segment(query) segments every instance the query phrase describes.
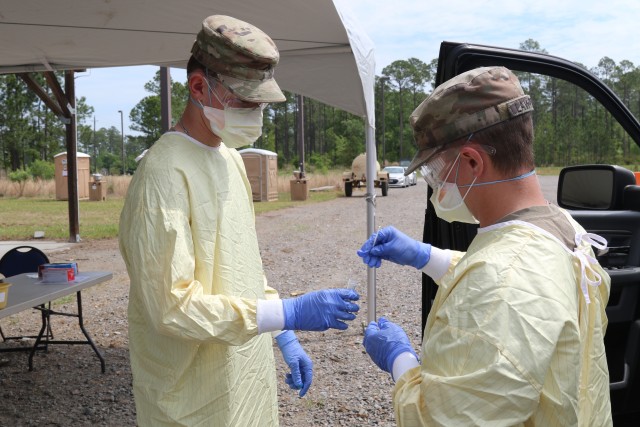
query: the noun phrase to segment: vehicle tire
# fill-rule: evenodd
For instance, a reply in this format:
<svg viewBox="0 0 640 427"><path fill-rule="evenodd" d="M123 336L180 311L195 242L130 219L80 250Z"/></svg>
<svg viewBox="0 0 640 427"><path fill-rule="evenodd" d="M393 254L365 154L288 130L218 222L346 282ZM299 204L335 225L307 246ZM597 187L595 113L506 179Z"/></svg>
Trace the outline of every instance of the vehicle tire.
<svg viewBox="0 0 640 427"><path fill-rule="evenodd" d="M385 181L381 183L382 195L382 196L386 196L388 195L389 183L386 181Z"/></svg>
<svg viewBox="0 0 640 427"><path fill-rule="evenodd" d="M352 182L348 181L347 181L343 184L345 184L345 196L347 197L351 197L352 195Z"/></svg>

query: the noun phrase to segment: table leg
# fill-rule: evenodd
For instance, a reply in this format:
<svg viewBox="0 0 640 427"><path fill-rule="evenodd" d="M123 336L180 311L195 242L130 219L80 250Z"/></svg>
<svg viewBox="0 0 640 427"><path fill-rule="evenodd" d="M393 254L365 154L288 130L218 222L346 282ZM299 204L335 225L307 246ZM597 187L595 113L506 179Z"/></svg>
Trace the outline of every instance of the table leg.
<svg viewBox="0 0 640 427"><path fill-rule="evenodd" d="M101 364L101 369L102 373L106 373L106 366L104 358L86 330L83 323L83 317L81 291L76 292L77 298L77 314L71 313L58 312L51 310L45 308L41 309L42 313L42 326L39 334L29 356L29 371L33 371L33 357L43 336L45 331L50 327L50 318L51 314L72 317L77 317L78 319L79 326L86 339L85 341L63 340L49 340L47 334L47 339L45 340L44 349L47 349L49 344L66 344L70 345L77 344L89 344L92 348L99 359Z"/></svg>
<svg viewBox="0 0 640 427"><path fill-rule="evenodd" d="M41 311L42 325L38 335L37 336L34 344L30 352L28 360L29 371L33 371L33 358L44 333L47 329L49 325L50 317L49 309L44 308L39 311ZM44 349L48 348L46 345Z"/></svg>
<svg viewBox="0 0 640 427"><path fill-rule="evenodd" d="M79 290L77 293L78 319L80 328L86 338L88 343L89 343L100 360L102 373L105 373L106 368L105 365L105 361L102 355L88 333L85 329L83 323L82 307L81 298L81 293Z"/></svg>

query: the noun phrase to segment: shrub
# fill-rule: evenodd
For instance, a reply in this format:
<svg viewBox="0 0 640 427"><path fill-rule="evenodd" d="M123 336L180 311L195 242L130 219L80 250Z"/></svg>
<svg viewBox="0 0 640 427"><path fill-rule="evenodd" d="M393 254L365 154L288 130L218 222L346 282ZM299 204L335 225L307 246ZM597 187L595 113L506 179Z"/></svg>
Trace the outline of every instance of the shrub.
<svg viewBox="0 0 640 427"><path fill-rule="evenodd" d="M9 179L13 182L17 183L21 183L27 181L30 177L31 179L31 175L28 170L20 169L19 169L9 173Z"/></svg>
<svg viewBox="0 0 640 427"><path fill-rule="evenodd" d="M11 181L17 184L19 188L18 197L22 197L27 180L31 178L31 173L27 170L19 169L14 171L10 172L8 176Z"/></svg>
<svg viewBox="0 0 640 427"><path fill-rule="evenodd" d="M46 161L40 160L36 160L29 166L29 171L34 179L48 180L53 178L55 174L55 168L54 164Z"/></svg>
<svg viewBox="0 0 640 427"><path fill-rule="evenodd" d="M325 174L328 172L331 165L331 156L327 153L322 155L317 153L313 153L310 157L310 164L314 166L319 173Z"/></svg>

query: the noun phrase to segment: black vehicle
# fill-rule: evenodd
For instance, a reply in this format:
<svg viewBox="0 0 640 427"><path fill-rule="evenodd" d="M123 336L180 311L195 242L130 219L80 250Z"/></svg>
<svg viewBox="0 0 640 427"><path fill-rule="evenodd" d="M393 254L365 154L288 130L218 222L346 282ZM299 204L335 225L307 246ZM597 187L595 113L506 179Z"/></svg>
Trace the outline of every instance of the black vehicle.
<svg viewBox="0 0 640 427"><path fill-rule="evenodd" d="M610 389L614 426L637 425L640 412L640 285L640 189L632 172L618 166L608 165L583 165L564 168L561 172L558 184L558 205L569 210L574 219L588 231L604 236L609 241L609 249L598 254L598 260L611 276L611 296L606 310L609 322L605 339L605 344L610 376ZM544 54L470 44L443 42L440 49L436 81L438 85L463 72L482 66L504 66L514 71L534 73L564 80L583 89L611 114L633 141L640 146L640 123L610 88L584 68L563 59ZM425 214L423 240L441 248L465 251L476 234L477 226L459 223L450 224L438 218L430 201ZM437 287L428 276L422 275L423 302L422 323L424 327Z"/></svg>

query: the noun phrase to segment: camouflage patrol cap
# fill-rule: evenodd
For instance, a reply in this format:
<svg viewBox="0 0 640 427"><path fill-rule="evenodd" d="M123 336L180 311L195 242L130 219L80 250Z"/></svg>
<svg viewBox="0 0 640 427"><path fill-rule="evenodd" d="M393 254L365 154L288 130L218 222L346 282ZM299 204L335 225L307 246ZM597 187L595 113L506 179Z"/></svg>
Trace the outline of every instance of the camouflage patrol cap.
<svg viewBox="0 0 640 427"><path fill-rule="evenodd" d="M279 52L273 40L265 33L253 25L232 17L221 15L208 16L204 21L191 50L193 57L209 70L215 72L225 87L242 100L253 102L279 102L284 101L285 97L274 79L274 70L279 60Z"/></svg>
<svg viewBox="0 0 640 427"><path fill-rule="evenodd" d="M436 153L440 151L447 145L473 133L534 110L529 95L525 95L517 77L505 67L482 67L465 72L451 79L437 87L430 96L417 107L410 116L410 120L418 150L405 174L407 175L425 163Z"/></svg>

